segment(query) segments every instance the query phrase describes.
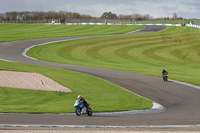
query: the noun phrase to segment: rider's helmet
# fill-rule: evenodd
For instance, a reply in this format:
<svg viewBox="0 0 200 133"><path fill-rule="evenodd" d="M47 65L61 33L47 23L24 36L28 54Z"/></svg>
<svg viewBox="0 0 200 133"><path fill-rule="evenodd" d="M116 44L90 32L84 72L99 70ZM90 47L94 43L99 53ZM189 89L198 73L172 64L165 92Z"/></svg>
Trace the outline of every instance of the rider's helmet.
<svg viewBox="0 0 200 133"><path fill-rule="evenodd" d="M77 97L78 99L79 100L83 97L80 95Z"/></svg>
<svg viewBox="0 0 200 133"><path fill-rule="evenodd" d="M166 72L165 68L164 70L163 68L162 73Z"/></svg>

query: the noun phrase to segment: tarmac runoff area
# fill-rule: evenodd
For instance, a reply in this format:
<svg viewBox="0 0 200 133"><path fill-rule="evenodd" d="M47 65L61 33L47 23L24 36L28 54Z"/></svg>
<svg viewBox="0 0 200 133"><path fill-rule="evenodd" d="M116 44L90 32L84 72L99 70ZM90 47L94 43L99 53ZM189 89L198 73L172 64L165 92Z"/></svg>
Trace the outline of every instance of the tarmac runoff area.
<svg viewBox="0 0 200 133"><path fill-rule="evenodd" d="M63 86L51 79L41 74L35 73L22 72L10 71L0 71L0 87L18 88L23 89L40 90L47 91L51 91L68 92L72 92L70 89Z"/></svg>

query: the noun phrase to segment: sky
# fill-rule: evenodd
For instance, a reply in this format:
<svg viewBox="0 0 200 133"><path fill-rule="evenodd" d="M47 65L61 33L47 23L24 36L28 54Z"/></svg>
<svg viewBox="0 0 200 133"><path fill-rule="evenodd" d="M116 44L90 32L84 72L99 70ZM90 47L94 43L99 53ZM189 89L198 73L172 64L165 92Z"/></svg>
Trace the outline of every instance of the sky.
<svg viewBox="0 0 200 133"><path fill-rule="evenodd" d="M154 17L152 18L167 17L173 17L173 14L176 13L178 17L191 18L200 18L200 0L0 0L0 13L4 13L10 11L61 11L76 12L82 14L86 14L90 15L94 17L100 17L103 13L104 12L109 12L116 13L117 15L124 14L128 14L126 15L138 13L143 15L145 14L149 14Z"/></svg>

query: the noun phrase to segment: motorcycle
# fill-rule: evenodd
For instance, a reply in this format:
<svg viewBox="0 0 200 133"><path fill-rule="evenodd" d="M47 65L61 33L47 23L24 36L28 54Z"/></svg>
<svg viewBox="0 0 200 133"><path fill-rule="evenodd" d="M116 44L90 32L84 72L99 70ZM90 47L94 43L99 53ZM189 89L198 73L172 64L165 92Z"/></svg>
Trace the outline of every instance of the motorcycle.
<svg viewBox="0 0 200 133"><path fill-rule="evenodd" d="M86 108L83 103L82 103L78 100L76 100L74 105L75 109L75 112L77 116L80 116L82 114L87 114L88 116L92 116L92 112L93 113L91 108L89 106L91 104L88 103L88 107Z"/></svg>
<svg viewBox="0 0 200 133"><path fill-rule="evenodd" d="M166 74L163 74L163 81L166 81L167 83L168 79L168 73L164 73Z"/></svg>

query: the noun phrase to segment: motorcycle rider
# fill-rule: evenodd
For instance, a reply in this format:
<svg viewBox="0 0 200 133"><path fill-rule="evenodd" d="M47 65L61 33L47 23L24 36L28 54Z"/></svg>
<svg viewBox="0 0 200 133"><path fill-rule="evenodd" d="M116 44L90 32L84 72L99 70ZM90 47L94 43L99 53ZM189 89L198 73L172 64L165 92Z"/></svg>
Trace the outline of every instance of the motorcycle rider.
<svg viewBox="0 0 200 133"><path fill-rule="evenodd" d="M90 104L86 102L84 98L80 95L76 98L78 98L78 101L77 99L74 105L75 109L75 111L76 115L80 116L82 114L87 114L88 116L92 116L92 110L89 106Z"/></svg>
<svg viewBox="0 0 200 133"><path fill-rule="evenodd" d="M79 102L83 103L86 108L89 106L87 102L85 100L80 94L78 97Z"/></svg>
<svg viewBox="0 0 200 133"><path fill-rule="evenodd" d="M162 75L163 77L167 75L169 73L164 69L163 68Z"/></svg>
<svg viewBox="0 0 200 133"><path fill-rule="evenodd" d="M168 76L168 72L164 69L163 68L162 74L163 80L166 81L167 81L167 76L168 78L167 74Z"/></svg>

